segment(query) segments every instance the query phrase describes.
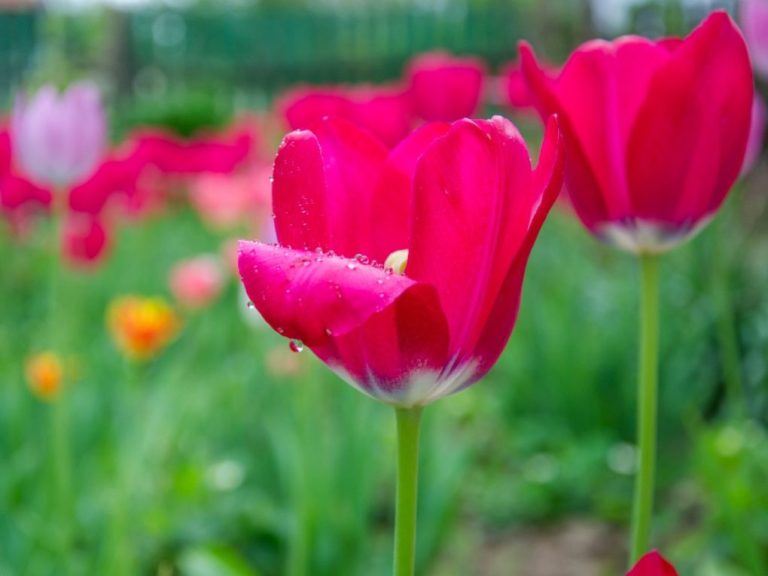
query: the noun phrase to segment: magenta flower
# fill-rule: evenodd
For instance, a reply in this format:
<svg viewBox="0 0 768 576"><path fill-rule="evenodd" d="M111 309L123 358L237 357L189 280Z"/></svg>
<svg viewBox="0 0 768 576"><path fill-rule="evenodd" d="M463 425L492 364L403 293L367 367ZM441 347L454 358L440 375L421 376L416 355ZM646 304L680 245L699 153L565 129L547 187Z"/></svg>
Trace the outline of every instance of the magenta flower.
<svg viewBox="0 0 768 576"><path fill-rule="evenodd" d="M758 73L764 77L768 77L768 0L741 0L740 9L740 19L746 40L748 44L753 64Z"/></svg>
<svg viewBox="0 0 768 576"><path fill-rule="evenodd" d="M525 265L540 228L560 190L562 166L559 130L555 118L548 125L538 166L534 171L525 143L513 124L499 116L489 120L464 120L449 124L430 124L415 132L391 152L355 125L336 119L326 119L310 131L293 131L283 140L274 167L273 208L279 245L241 242L239 271L250 300L276 331L307 346L346 381L374 398L401 407L420 406L464 388L479 380L494 364L510 336L517 314Z"/></svg>
<svg viewBox="0 0 768 576"><path fill-rule="evenodd" d="M674 567L661 556L658 552L654 550L644 555L630 571L626 576L678 576L677 572Z"/></svg>
<svg viewBox="0 0 768 576"><path fill-rule="evenodd" d="M326 116L340 117L368 130L388 146L392 147L399 143L411 130L414 120L408 95L403 89L397 86L363 86L352 87L298 88L288 92L282 96L277 106L290 129L306 129Z"/></svg>
<svg viewBox="0 0 768 576"><path fill-rule="evenodd" d="M481 60L470 57L464 58L456 57L444 52L434 52L419 55L409 63L406 73L413 109L417 116L426 121L444 121L449 122L474 115L479 107L486 68Z"/></svg>
<svg viewBox="0 0 768 576"><path fill-rule="evenodd" d="M537 107L544 117L557 112L562 122L567 151L566 185L575 210L588 230L638 254L660 252L681 242L700 228L720 206L740 172L749 135L753 88L752 72L746 45L738 29L725 12L714 12L685 39L667 39L657 42L637 37L623 37L612 42L590 41L576 49L556 78L548 77L527 45L521 45L522 65Z"/></svg>
<svg viewBox="0 0 768 576"><path fill-rule="evenodd" d="M52 86L44 86L30 99L19 95L14 108L11 125L11 136L14 145L16 161L21 170L38 183L58 188L68 186L86 177L96 166L106 146L107 136L105 116L98 88L89 83L81 83L73 85L61 94Z"/></svg>

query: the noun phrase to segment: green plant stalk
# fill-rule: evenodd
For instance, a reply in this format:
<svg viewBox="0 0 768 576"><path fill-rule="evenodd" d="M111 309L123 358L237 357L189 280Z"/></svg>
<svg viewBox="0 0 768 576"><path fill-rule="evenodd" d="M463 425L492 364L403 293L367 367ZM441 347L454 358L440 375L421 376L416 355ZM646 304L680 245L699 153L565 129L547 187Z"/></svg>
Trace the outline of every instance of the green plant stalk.
<svg viewBox="0 0 768 576"><path fill-rule="evenodd" d="M394 557L394 576L410 576L414 575L416 542L419 439L422 407L396 408L398 454Z"/></svg>
<svg viewBox="0 0 768 576"><path fill-rule="evenodd" d="M634 565L649 548L652 520L655 477L657 430L659 317L658 259L656 255L642 255L640 259L641 267L641 306L639 354L638 408L637 416L638 444L638 460L632 519L632 532L630 565Z"/></svg>
<svg viewBox="0 0 768 576"><path fill-rule="evenodd" d="M69 402L66 379L57 397L53 400L50 412L50 439L52 478L56 510L58 537L57 553L62 564L63 574L69 573L68 567L71 562L71 551L73 535L74 504L72 497ZM63 352L60 348L63 340L60 330L59 310L63 309L61 284L63 272L60 253L60 245L63 221L62 203L67 197L55 190L49 250L49 307L47 316L49 345L50 350L61 356Z"/></svg>
<svg viewBox="0 0 768 576"><path fill-rule="evenodd" d="M731 239L724 218L731 215L727 212L722 215L717 223L717 235L714 248L714 261L712 283L713 294L717 309L718 319L717 324L723 377L725 382L728 407L736 417L746 414L746 408L743 382L741 368L741 359L734 306L731 296L731 264L728 256L732 251L728 250Z"/></svg>
<svg viewBox="0 0 768 576"><path fill-rule="evenodd" d="M132 546L132 530L130 514L131 487L136 478L136 456L123 439L122 433L141 415L140 395L145 389L145 366L125 358L125 380L117 397L117 405L115 413L115 425L113 441L115 476L110 530L109 561L109 568L107 572L116 576L130 576L136 573L136 569Z"/></svg>

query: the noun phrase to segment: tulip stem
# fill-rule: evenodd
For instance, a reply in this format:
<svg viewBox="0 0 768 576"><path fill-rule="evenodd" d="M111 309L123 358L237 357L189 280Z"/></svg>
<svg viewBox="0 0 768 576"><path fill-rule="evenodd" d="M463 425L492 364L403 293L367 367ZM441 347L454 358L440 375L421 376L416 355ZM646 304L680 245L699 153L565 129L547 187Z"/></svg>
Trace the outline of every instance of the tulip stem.
<svg viewBox="0 0 768 576"><path fill-rule="evenodd" d="M397 484L395 529L394 564L394 576L410 576L414 575L415 561L417 506L419 439L422 407L396 408L398 449Z"/></svg>
<svg viewBox="0 0 768 576"><path fill-rule="evenodd" d="M641 307L640 330L637 428L639 449L632 524L631 558L630 565L634 565L649 548L652 519L655 476L657 432L658 360L659 326L658 263L656 255L642 255L640 260L641 264Z"/></svg>
<svg viewBox="0 0 768 576"><path fill-rule="evenodd" d="M58 537L57 553L62 565L62 573L67 575L70 571L67 567L70 560L74 525L73 517L75 513L72 491L72 475L70 445L69 393L65 378L62 388L52 403L50 418L52 479L54 487ZM46 320L48 327L48 347L58 355L62 354L60 347L62 342L61 325L66 323L61 316L63 293L62 287L63 271L59 247L63 223L57 191L54 191L54 201L49 244L49 307Z"/></svg>

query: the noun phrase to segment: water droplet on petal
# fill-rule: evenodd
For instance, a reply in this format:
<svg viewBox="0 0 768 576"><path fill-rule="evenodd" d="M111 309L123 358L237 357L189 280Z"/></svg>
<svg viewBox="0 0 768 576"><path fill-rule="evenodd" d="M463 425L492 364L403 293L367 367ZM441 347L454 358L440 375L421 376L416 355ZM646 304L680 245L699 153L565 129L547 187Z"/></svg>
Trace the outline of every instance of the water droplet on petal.
<svg viewBox="0 0 768 576"><path fill-rule="evenodd" d="M246 304L246 307L249 309L254 309L255 307L255 306L252 301L248 301Z"/></svg>
<svg viewBox="0 0 768 576"><path fill-rule="evenodd" d="M333 336L333 333L331 329L330 328L326 328L325 330L325 334L330 337Z"/></svg>
<svg viewBox="0 0 768 576"><path fill-rule="evenodd" d="M350 262L346 265L347 269L352 270L352 271L356 270L357 266L356 264Z"/></svg>
<svg viewBox="0 0 768 576"><path fill-rule="evenodd" d="M289 348L292 352L297 353L301 353L304 349L304 344L301 342L297 340L291 340L289 343Z"/></svg>

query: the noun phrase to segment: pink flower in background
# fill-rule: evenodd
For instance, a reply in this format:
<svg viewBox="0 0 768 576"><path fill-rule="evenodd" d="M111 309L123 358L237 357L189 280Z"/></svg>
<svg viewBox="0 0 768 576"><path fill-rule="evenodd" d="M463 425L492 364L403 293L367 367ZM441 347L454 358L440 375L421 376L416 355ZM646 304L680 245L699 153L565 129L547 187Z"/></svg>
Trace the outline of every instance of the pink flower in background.
<svg viewBox="0 0 768 576"><path fill-rule="evenodd" d="M169 275L169 287L175 299L184 307L194 310L204 308L213 302L220 294L223 288L225 279L223 266L217 257L213 255L202 255L180 262L173 267Z"/></svg>
<svg viewBox="0 0 768 576"><path fill-rule="evenodd" d="M478 109L482 92L485 66L480 59L471 57L456 57L444 52L432 52L417 56L408 65L406 74L412 106L416 115L426 121L445 121L450 122L461 118L473 116Z"/></svg>
<svg viewBox="0 0 768 576"><path fill-rule="evenodd" d="M661 556L658 552L654 550L643 556L638 562L629 572L626 576L679 576L674 567Z"/></svg>
<svg viewBox="0 0 768 576"><path fill-rule="evenodd" d="M534 100L520 65L519 61L512 61L505 65L501 73L501 102L515 110L520 111L525 111L534 109ZM544 64L543 69L548 75L557 76L557 71L556 67Z"/></svg>
<svg viewBox="0 0 768 576"><path fill-rule="evenodd" d="M759 93L755 91L753 102L751 125L749 138L742 168L742 174L749 172L758 160L763 147L765 130L766 130L766 106Z"/></svg>
<svg viewBox="0 0 768 576"><path fill-rule="evenodd" d="M758 73L768 78L768 0L741 0L740 9L740 20L749 49L753 64Z"/></svg>
<svg viewBox="0 0 768 576"><path fill-rule="evenodd" d="M190 200L202 219L215 228L224 229L245 225L256 230L270 214L271 194L271 165L260 163L234 174L203 174L194 178L190 184Z"/></svg>
<svg viewBox="0 0 768 576"><path fill-rule="evenodd" d="M17 165L23 172L38 183L54 187L66 187L86 177L96 166L107 143L106 119L98 89L90 83L79 83L71 86L61 95L52 85L44 86L29 99L21 95L17 97L11 123L11 133Z"/></svg>
<svg viewBox="0 0 768 576"><path fill-rule="evenodd" d="M244 126L227 133L209 135L205 134L189 139L183 139L171 134L157 130L142 130L132 134L132 140L135 146L134 154L141 158L144 163L155 166L160 172L170 175L188 175L204 173L231 173L250 158L256 146L256 139L250 127Z"/></svg>
<svg viewBox="0 0 768 576"><path fill-rule="evenodd" d="M279 246L242 241L239 262L240 277L253 304L277 333L300 341L350 384L378 399L399 406L423 405L475 383L492 367L507 342L516 319L525 267L532 245L561 187L562 155L557 121L548 124L538 167L533 171L526 145L513 124L497 116L490 120L464 120L451 124L429 124L413 133L391 152L365 132L341 119L326 119L310 131L294 131L283 140L274 167L273 204Z"/></svg>
<svg viewBox="0 0 768 576"><path fill-rule="evenodd" d="M282 96L277 107L291 129L309 129L317 122L327 116L340 117L368 130L383 142L391 147L400 142L410 131L414 120L408 95L402 88L395 86L372 86L365 85L352 87L302 87L291 90Z"/></svg>
<svg viewBox="0 0 768 576"><path fill-rule="evenodd" d="M79 267L90 267L99 263L106 254L110 244L110 234L103 221L98 215L70 212L65 216L62 241L63 256L72 264Z"/></svg>
<svg viewBox="0 0 768 576"><path fill-rule="evenodd" d="M6 218L14 232L22 235L26 229L30 219L36 212L44 212L50 209L52 198L50 191L34 183L18 174L13 165L12 146L10 134L6 128L0 126L0 214Z"/></svg>
<svg viewBox="0 0 768 576"><path fill-rule="evenodd" d="M587 229L627 250L640 253L658 252L671 248L689 237L705 224L721 204L741 171L748 139L754 86L746 44L732 20L723 12L714 12L685 39L667 39L656 42L637 37L623 37L612 42L590 41L575 50L556 78L552 78L537 62L529 46L521 45L522 66L542 118L556 112L561 119L566 143L566 184L570 200Z"/></svg>

